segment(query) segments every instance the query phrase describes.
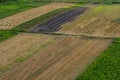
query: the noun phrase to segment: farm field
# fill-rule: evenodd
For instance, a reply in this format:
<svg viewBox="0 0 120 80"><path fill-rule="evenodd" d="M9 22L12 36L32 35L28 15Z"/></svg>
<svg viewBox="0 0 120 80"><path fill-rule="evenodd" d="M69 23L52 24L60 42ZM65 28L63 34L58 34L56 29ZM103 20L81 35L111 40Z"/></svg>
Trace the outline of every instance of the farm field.
<svg viewBox="0 0 120 80"><path fill-rule="evenodd" d="M23 33L19 34L15 36L14 37L9 39L5 41L0 43L0 55L1 53L0 58L0 70L3 71L4 69L5 68L15 64L16 63L27 57L28 57L33 54L37 51L43 49L41 48L45 47L53 42L54 42L55 38L54 40L54 37L45 35L41 35L37 34L39 35L29 34L21 34ZM5 54L2 54L3 53Z"/></svg>
<svg viewBox="0 0 120 80"><path fill-rule="evenodd" d="M16 36L15 36L12 38L7 40L0 44L0 46L4 45L6 46L2 47L0 51L2 51L5 49L9 49L2 55L1 65L5 65L2 60L7 64L10 63L17 58L23 56L30 55L34 53L34 55L22 62L12 67L7 71L0 75L0 80L36 80L40 79L45 80L51 80L55 79L62 80L74 80L93 60L103 51L108 47L111 42L111 40L97 39L92 39L94 40L88 39L83 39L78 36L79 37L67 36L46 35L34 34L20 34ZM45 40L44 42L42 41ZM95 46L97 45L98 47ZM87 57L87 61L86 59Z"/></svg>
<svg viewBox="0 0 120 80"><path fill-rule="evenodd" d="M99 80L97 79L102 80L120 80L120 75L119 77L120 71L120 39L117 39L113 40L112 44L107 48L109 49L107 49L103 52L102 53L98 58L94 60L92 64L81 74L80 75L80 76L75 79L78 80Z"/></svg>
<svg viewBox="0 0 120 80"><path fill-rule="evenodd" d="M117 5L113 4L111 5L100 5L91 9L90 10L79 17L74 21L73 22L67 23L62 26L61 30L56 33L63 33L67 34L80 35L92 36L97 37L111 37L115 38L116 37L120 37L120 24L119 26L120 22L120 15L119 17L120 11L119 12L120 5Z"/></svg>
<svg viewBox="0 0 120 80"><path fill-rule="evenodd" d="M0 22L0 29L11 29L18 25L30 20L35 18L39 16L49 12L56 9L60 8L64 8L67 7L72 6L72 4L64 3L53 3L49 4L36 8L25 11L14 15L6 18L1 19Z"/></svg>
<svg viewBox="0 0 120 80"><path fill-rule="evenodd" d="M0 17L0 74L0 80L120 80L119 74L120 74L120 35L120 10L119 12L120 4L114 4L112 0L107 2L103 0L103 2L98 0L94 1L71 0L63 0L61 4L61 2L54 1L51 4L51 0L42 1L36 0L41 3L37 5L35 1L30 1L29 3L30 6L23 9L17 9L19 10L13 9L13 13L2 15ZM0 1L0 5L10 3L10 5L14 4L14 0L13 3ZM4 13L5 7L2 7L0 13ZM36 4L36 6L31 5L31 3ZM63 3L64 1L71 3ZM89 2L91 4L88 4L85 2ZM97 4L101 2L103 4ZM81 4L77 2L82 2ZM92 5L91 3L96 3ZM28 1L30 0L26 0L24 1Z"/></svg>

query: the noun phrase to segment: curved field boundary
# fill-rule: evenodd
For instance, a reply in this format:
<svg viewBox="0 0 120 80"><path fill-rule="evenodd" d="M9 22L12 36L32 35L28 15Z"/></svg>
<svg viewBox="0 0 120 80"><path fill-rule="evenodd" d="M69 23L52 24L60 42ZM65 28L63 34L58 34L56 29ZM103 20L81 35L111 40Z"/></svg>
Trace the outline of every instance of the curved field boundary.
<svg viewBox="0 0 120 80"><path fill-rule="evenodd" d="M0 75L0 80L74 80L89 64L103 51L108 47L111 42L111 40L95 39L83 39L78 36L64 36L66 35L61 36L57 36L53 35L48 37L47 35L43 35L43 37L39 34L20 34L16 36L18 38L14 39L15 37L13 39L15 42L16 43L12 43L10 39L9 43L10 41L12 46L14 44L19 46L20 51L24 49L24 51L29 53L30 52L34 50L35 46L41 45L41 42L43 42L45 38L46 39L51 39L54 41L48 47L44 48L43 47L41 51L39 48L37 52L34 52L38 54L35 54L31 57L23 62L18 64L18 65L12 67L7 71L4 73ZM11 58L7 57L7 55L4 55L3 58L8 59L12 59L21 53L17 54L14 53L15 56L12 55L12 52L15 52L13 51L19 48L13 48L11 52L9 50L9 55L14 56ZM31 48L27 49L25 49L27 45L31 46ZM27 38L25 37L30 36ZM19 40L18 41L18 42L15 41ZM7 41L6 44L8 43ZM3 48L6 49L8 48ZM42 37L39 37L40 36ZM52 38L49 38L50 37Z"/></svg>
<svg viewBox="0 0 120 80"><path fill-rule="evenodd" d="M53 3L40 7L28 10L14 15L6 18L1 19L0 22L0 29L11 29L16 26L20 24L30 20L44 14L56 9L61 8L67 7L72 5L73 4L63 3Z"/></svg>

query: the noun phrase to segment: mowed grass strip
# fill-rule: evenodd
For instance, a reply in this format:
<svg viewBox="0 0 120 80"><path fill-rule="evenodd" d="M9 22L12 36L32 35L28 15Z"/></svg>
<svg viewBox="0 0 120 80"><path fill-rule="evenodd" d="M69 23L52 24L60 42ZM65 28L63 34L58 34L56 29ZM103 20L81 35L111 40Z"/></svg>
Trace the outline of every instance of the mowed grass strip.
<svg viewBox="0 0 120 80"><path fill-rule="evenodd" d="M76 80L120 80L120 75L119 77L120 71L120 39L115 39L111 45L110 45L108 49L103 52L91 65L86 69L86 71L81 74Z"/></svg>
<svg viewBox="0 0 120 80"><path fill-rule="evenodd" d="M13 31L9 30L0 30L0 42L1 42L13 36L18 34L20 32L16 31L12 30Z"/></svg>

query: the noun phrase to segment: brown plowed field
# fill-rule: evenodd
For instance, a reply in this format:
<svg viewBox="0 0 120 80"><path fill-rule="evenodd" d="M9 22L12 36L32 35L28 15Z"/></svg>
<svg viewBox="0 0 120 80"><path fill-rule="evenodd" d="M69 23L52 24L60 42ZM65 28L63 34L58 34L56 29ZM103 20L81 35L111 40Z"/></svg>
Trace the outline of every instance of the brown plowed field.
<svg viewBox="0 0 120 80"><path fill-rule="evenodd" d="M73 4L61 3L53 3L40 7L28 10L14 15L6 18L1 19L0 22L0 29L11 29L16 26L20 24L30 20L44 14L56 9L61 8L67 7L72 5Z"/></svg>
<svg viewBox="0 0 120 80"><path fill-rule="evenodd" d="M30 58L25 61L18 64L12 67L7 71L0 75L0 80L74 80L89 64L103 51L108 47L111 42L111 40L99 39L83 39L79 36L64 36L66 35L58 36L51 36L35 34L20 34L15 37L14 37L7 41L10 41L12 46L14 44L19 46L20 51L25 51L27 50L25 46L29 45L30 53L33 49L34 51L34 47L40 46L42 41L45 42L47 38L48 39L51 41L52 39L52 43L51 45L43 46L41 46L45 48L40 49ZM15 55L15 52L13 55L12 51L13 53L15 49L12 49L10 52L8 51L11 56ZM12 39L17 42L13 43L11 41L12 41ZM7 55L3 57L7 59L8 58ZM6 44L8 43L6 40ZM3 41L2 45L4 43ZM18 51L17 49L16 51Z"/></svg>

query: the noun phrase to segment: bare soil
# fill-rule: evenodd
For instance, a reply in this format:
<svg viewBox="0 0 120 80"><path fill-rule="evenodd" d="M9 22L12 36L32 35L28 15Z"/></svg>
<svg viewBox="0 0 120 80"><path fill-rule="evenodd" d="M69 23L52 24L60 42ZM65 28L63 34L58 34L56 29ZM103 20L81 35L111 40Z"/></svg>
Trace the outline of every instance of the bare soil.
<svg viewBox="0 0 120 80"><path fill-rule="evenodd" d="M50 3L52 4L48 4L44 6L32 9L19 13L6 18L1 19L0 22L0 29L11 29L16 26L20 24L30 20L44 14L56 9L61 8L67 7L72 5L73 4L63 3Z"/></svg>

